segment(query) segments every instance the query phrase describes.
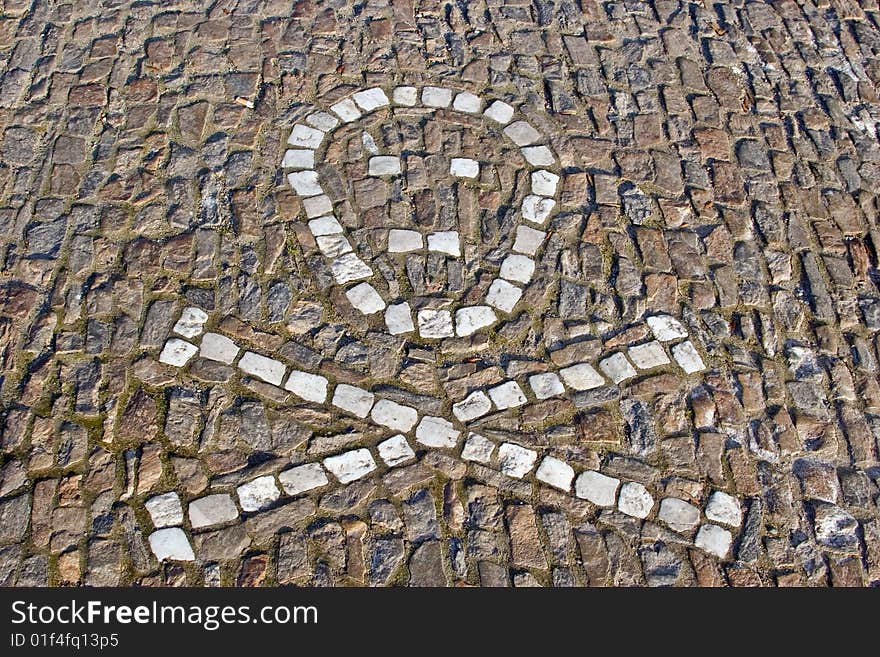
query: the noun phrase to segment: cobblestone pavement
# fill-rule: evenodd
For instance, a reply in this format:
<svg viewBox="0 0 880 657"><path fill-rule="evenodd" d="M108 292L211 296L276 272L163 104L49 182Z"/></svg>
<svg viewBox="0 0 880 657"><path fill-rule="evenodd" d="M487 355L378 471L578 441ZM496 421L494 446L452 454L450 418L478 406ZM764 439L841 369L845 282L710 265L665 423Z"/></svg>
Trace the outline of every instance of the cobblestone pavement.
<svg viewBox="0 0 880 657"><path fill-rule="evenodd" d="M3 585L108 585L859 586L880 584L880 384L878 380L880 159L880 10L875 0L728 2L542 0L321 2L63 3L8 1L0 14L0 579Z"/></svg>

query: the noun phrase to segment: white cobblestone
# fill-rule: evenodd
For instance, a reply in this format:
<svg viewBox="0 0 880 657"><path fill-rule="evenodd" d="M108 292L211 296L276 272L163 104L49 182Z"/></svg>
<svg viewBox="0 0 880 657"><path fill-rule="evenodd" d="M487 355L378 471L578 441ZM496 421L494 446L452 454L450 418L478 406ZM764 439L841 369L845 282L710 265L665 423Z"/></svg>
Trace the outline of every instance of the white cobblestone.
<svg viewBox="0 0 880 657"><path fill-rule="evenodd" d="M692 342L688 340L672 347L672 355L684 371L688 374L699 372L705 369L705 365L699 353L696 349Z"/></svg>
<svg viewBox="0 0 880 657"><path fill-rule="evenodd" d="M376 464L371 453L365 447L324 459L323 464L341 483L345 484L361 478L376 469Z"/></svg>
<svg viewBox="0 0 880 657"><path fill-rule="evenodd" d="M208 319L207 313L199 308L190 306L183 309L181 316L174 326L172 331L184 337L191 339L201 334Z"/></svg>
<svg viewBox="0 0 880 657"><path fill-rule="evenodd" d="M484 115L494 121L503 125L509 123L514 114L514 108L510 105L502 101L496 100L485 110Z"/></svg>
<svg viewBox="0 0 880 657"><path fill-rule="evenodd" d="M549 372L533 375L529 377L529 384L538 400L542 400L557 396L564 394L565 389L557 374Z"/></svg>
<svg viewBox="0 0 880 657"><path fill-rule="evenodd" d="M705 512L708 519L712 521L735 527L739 527L742 522L742 512L740 504L737 498L721 491L716 491L709 499Z"/></svg>
<svg viewBox="0 0 880 657"><path fill-rule="evenodd" d="M379 455L388 466L393 467L415 459L415 454L405 437L400 433L376 445Z"/></svg>
<svg viewBox="0 0 880 657"><path fill-rule="evenodd" d="M495 449L495 444L491 441L476 433L470 433L466 441L461 455L464 460L477 462L485 464L489 464L493 453Z"/></svg>
<svg viewBox="0 0 880 657"><path fill-rule="evenodd" d="M510 313L516 305L522 295L522 290L514 285L500 278L493 281L489 288L486 298L486 303L506 313Z"/></svg>
<svg viewBox="0 0 880 657"><path fill-rule="evenodd" d="M419 336L427 338L442 338L454 336L454 331L452 317L450 312L446 310L438 310L426 309L418 312L417 316L419 329Z"/></svg>
<svg viewBox="0 0 880 657"><path fill-rule="evenodd" d="M688 333L678 320L668 315L651 316L646 318L646 322L656 338L661 341L665 342L681 338L687 337Z"/></svg>
<svg viewBox="0 0 880 657"><path fill-rule="evenodd" d="M514 381L509 381L489 389L488 394L495 406L500 410L522 406L528 401L518 383Z"/></svg>
<svg viewBox="0 0 880 657"><path fill-rule="evenodd" d="M660 342L656 340L648 343L629 347L628 352L629 359L640 369L649 369L663 365L668 364L670 361Z"/></svg>
<svg viewBox="0 0 880 657"><path fill-rule="evenodd" d="M551 197L556 194L557 187L559 180L559 176L547 170L538 170L531 173L531 190L533 194Z"/></svg>
<svg viewBox="0 0 880 657"><path fill-rule="evenodd" d="M238 346L229 338L220 334L210 332L205 334L202 338L199 349L199 356L229 365L234 361L240 350Z"/></svg>
<svg viewBox="0 0 880 657"><path fill-rule="evenodd" d="M318 129L301 124L295 124L288 139L288 144L297 148L314 150L320 147L326 133Z"/></svg>
<svg viewBox="0 0 880 657"><path fill-rule="evenodd" d="M422 91L422 104L428 107L441 108L445 108L449 106L452 100L452 90L434 86L425 86Z"/></svg>
<svg viewBox="0 0 880 657"><path fill-rule="evenodd" d="M428 416L424 416L416 429L416 441L428 447L441 448L451 448L456 446L460 432L453 427L452 423L442 417Z"/></svg>
<svg viewBox="0 0 880 657"><path fill-rule="evenodd" d="M362 113L352 99L347 98L331 106L330 109L339 116L346 124L356 120L362 116Z"/></svg>
<svg viewBox="0 0 880 657"><path fill-rule="evenodd" d="M298 370L293 370L285 383L284 388L301 398L307 401L322 404L327 400L327 393L328 381L325 377Z"/></svg>
<svg viewBox="0 0 880 657"><path fill-rule="evenodd" d="M369 159L368 168L368 174L374 176L393 175L397 175L401 173L401 162L399 157L393 156L374 156Z"/></svg>
<svg viewBox="0 0 880 657"><path fill-rule="evenodd" d="M280 492L272 475L266 475L255 479L240 486L236 490L241 508L246 512L253 512L261 510L270 506L280 498Z"/></svg>
<svg viewBox="0 0 880 657"><path fill-rule="evenodd" d="M190 502L188 509L188 514L191 526L195 529L211 526L239 519L239 512L231 496L225 493L219 493L206 496Z"/></svg>
<svg viewBox="0 0 880 657"><path fill-rule="evenodd" d="M308 222L309 229L316 238L329 235L339 234L343 233L343 229L334 215L326 215L312 220Z"/></svg>
<svg viewBox="0 0 880 657"><path fill-rule="evenodd" d="M535 271L535 262L531 259L522 255L511 254L507 256L501 265L500 272L500 276L504 279L525 284L529 283Z"/></svg>
<svg viewBox="0 0 880 657"><path fill-rule="evenodd" d="M245 373L277 386L281 386L285 371L285 366L281 362L247 350L238 363L238 368Z"/></svg>
<svg viewBox="0 0 880 657"><path fill-rule="evenodd" d="M552 166L555 162L555 158L551 150L546 146L531 146L521 148L521 152L531 166Z"/></svg>
<svg viewBox="0 0 880 657"><path fill-rule="evenodd" d="M506 136L518 146L527 146L541 140L542 134L530 124L525 121L517 121L507 126L503 131Z"/></svg>
<svg viewBox="0 0 880 657"><path fill-rule="evenodd" d="M552 456L545 456L541 462L536 472L536 479L567 492L571 491L571 484L575 474L573 468L563 461Z"/></svg>
<svg viewBox="0 0 880 657"><path fill-rule="evenodd" d="M674 530L680 532L688 532L693 529L699 524L700 518L700 512L698 508L691 504L683 500L676 498L669 497L661 500L657 518L670 526Z"/></svg>
<svg viewBox="0 0 880 657"><path fill-rule="evenodd" d="M360 108L365 112L370 112L380 107L386 106L390 104L388 97L382 89L377 87L367 89L356 92L352 96L353 99Z"/></svg>
<svg viewBox="0 0 880 657"><path fill-rule="evenodd" d="M732 541L732 536L729 531L719 526L711 524L706 524L700 527L695 539L695 545L699 548L719 558L725 558L729 551Z"/></svg>
<svg viewBox="0 0 880 657"><path fill-rule="evenodd" d="M498 450L498 460L501 471L506 475L516 478L522 478L532 470L537 459L537 452L512 443L503 443Z"/></svg>
<svg viewBox="0 0 880 657"><path fill-rule="evenodd" d="M422 249L423 247L423 237L421 233L413 230L397 229L390 229L388 237L388 251L391 253L404 253Z"/></svg>
<svg viewBox="0 0 880 657"><path fill-rule="evenodd" d="M346 384L338 384L335 389L331 404L353 414L358 417L362 418L366 418L373 406L375 401L375 395L369 391Z"/></svg>
<svg viewBox="0 0 880 657"><path fill-rule="evenodd" d="M442 231L433 233L427 236L428 251L438 252L457 257L461 257L459 233L456 231Z"/></svg>
<svg viewBox="0 0 880 657"><path fill-rule="evenodd" d="M155 531L149 536L150 547L158 561L170 560L177 561L194 561L195 557L192 548L186 535L182 529L175 527L173 528L166 528Z"/></svg>
<svg viewBox="0 0 880 657"><path fill-rule="evenodd" d="M611 379L613 383L618 384L637 375L637 372L629 362L623 353L618 352L600 361L599 364L600 369Z"/></svg>
<svg viewBox="0 0 880 657"><path fill-rule="evenodd" d="M278 478L286 494L293 496L299 495L305 492L327 485L329 481L321 465L317 463L308 463L284 471L279 474Z"/></svg>
<svg viewBox="0 0 880 657"><path fill-rule="evenodd" d="M478 161L468 158L451 158L449 173L454 176L468 178L478 178L480 169Z"/></svg>
<svg viewBox="0 0 880 657"><path fill-rule="evenodd" d="M332 213L333 209L332 203L327 195L321 195L313 197L302 199L303 208L306 213L307 218L311 219Z"/></svg>
<svg viewBox="0 0 880 657"><path fill-rule="evenodd" d="M351 244L345 236L341 234L333 234L329 235L319 236L315 239L319 249L324 256L330 258L335 258L353 251Z"/></svg>
<svg viewBox="0 0 880 657"><path fill-rule="evenodd" d="M551 213L556 204L555 200L551 198L547 198L535 195L528 195L523 200L521 210L523 218L539 225L543 225Z"/></svg>
<svg viewBox="0 0 880 657"><path fill-rule="evenodd" d="M408 86L401 86L394 89L393 94L394 103L399 105L411 107L416 105L418 101L418 91L416 87Z"/></svg>
<svg viewBox="0 0 880 657"><path fill-rule="evenodd" d="M170 338L166 342L159 356L159 362L177 367L183 367L196 353L198 349L195 345L177 338Z"/></svg>
<svg viewBox="0 0 880 657"><path fill-rule="evenodd" d="M364 315L369 315L385 309L386 305L382 298L372 285L365 282L357 285L346 291L346 296L351 304Z"/></svg>
<svg viewBox="0 0 880 657"><path fill-rule="evenodd" d="M461 337L469 336L483 328L490 326L497 321L497 317L492 309L487 306L470 306L458 309L455 314L456 334Z"/></svg>
<svg viewBox="0 0 880 657"><path fill-rule="evenodd" d="M593 366L587 363L578 363L565 368L560 369L559 373L566 385L576 390L581 391L590 390L605 384L605 379L596 370Z"/></svg>
<svg viewBox="0 0 880 657"><path fill-rule="evenodd" d="M386 310L385 315L385 319L386 325L391 335L399 335L414 331L415 327L412 320L412 311L407 301L402 303L389 305Z"/></svg>
<svg viewBox="0 0 880 657"><path fill-rule="evenodd" d="M163 494L154 496L148 499L145 503L145 507L149 513L154 527L159 528L183 524L183 511L180 499L177 493L173 492L169 492Z"/></svg>
<svg viewBox="0 0 880 657"><path fill-rule="evenodd" d="M323 111L319 111L309 115L306 119L306 123L313 127L326 133L332 130L339 125L339 120L335 117L328 113Z"/></svg>
<svg viewBox="0 0 880 657"><path fill-rule="evenodd" d="M618 501L618 509L623 513L630 516L642 519L646 518L650 514L654 504L654 499L644 486L637 482L629 482L621 485Z"/></svg>
<svg viewBox="0 0 880 657"><path fill-rule="evenodd" d="M516 232L516 238L513 246L513 250L528 255L534 255L542 245L546 236L546 232L534 229L525 225L518 225Z"/></svg>
<svg viewBox="0 0 880 657"><path fill-rule="evenodd" d="M620 480L603 474L597 471L587 470L580 474L575 483L575 492L577 497L584 499L600 507L611 507L615 505L617 490L620 484Z"/></svg>
<svg viewBox="0 0 880 657"><path fill-rule="evenodd" d="M369 266L365 263L353 253L349 253L337 258L330 263L331 270L337 283L343 284L372 276L372 271Z"/></svg>
<svg viewBox="0 0 880 657"><path fill-rule="evenodd" d="M453 108L459 111L467 113L477 113L480 111L482 104L480 97L472 93L464 91L457 94L453 103Z"/></svg>
<svg viewBox="0 0 880 657"><path fill-rule="evenodd" d="M375 404L372 409L371 414L372 419L382 426L405 433L409 432L415 425L418 419L418 412L413 408L399 404L390 400L380 399Z"/></svg>
<svg viewBox="0 0 880 657"><path fill-rule="evenodd" d="M290 149L286 151L282 161L282 167L286 168L303 169L314 169L315 165L314 150Z"/></svg>
<svg viewBox="0 0 880 657"><path fill-rule="evenodd" d="M323 191L320 185L317 172L310 170L303 170L289 173L287 177L289 183L296 194L303 197L308 197L322 195Z"/></svg>
<svg viewBox="0 0 880 657"><path fill-rule="evenodd" d="M482 391L477 390L469 394L466 398L459 402L453 404L452 409L453 413L460 422L467 422L485 415L491 411L492 405L488 396Z"/></svg>

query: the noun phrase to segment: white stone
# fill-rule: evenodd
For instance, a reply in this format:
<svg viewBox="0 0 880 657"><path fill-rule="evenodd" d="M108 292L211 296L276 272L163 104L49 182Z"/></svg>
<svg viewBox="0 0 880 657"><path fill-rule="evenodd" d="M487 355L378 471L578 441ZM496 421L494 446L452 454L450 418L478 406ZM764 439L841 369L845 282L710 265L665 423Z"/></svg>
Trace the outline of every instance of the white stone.
<svg viewBox="0 0 880 657"><path fill-rule="evenodd" d="M518 282L525 284L531 280L535 270L535 262L526 256L513 254L507 256L501 265L500 272L500 276L506 280Z"/></svg>
<svg viewBox="0 0 880 657"><path fill-rule="evenodd" d="M527 146L534 143L542 138L541 133L531 125L525 121L517 121L504 128L504 134L514 142L518 147Z"/></svg>
<svg viewBox="0 0 880 657"><path fill-rule="evenodd" d="M362 113L351 99L345 99L331 106L330 109L340 117L344 123L349 123L356 120L361 117Z"/></svg>
<svg viewBox="0 0 880 657"><path fill-rule="evenodd" d="M438 310L426 309L418 312L417 318L420 336L426 338L437 338L452 337L454 333L452 317L450 311L444 310Z"/></svg>
<svg viewBox="0 0 880 657"><path fill-rule="evenodd" d="M166 528L155 531L149 536L150 547L158 561L170 560L179 561L194 561L195 557L186 535L181 528Z"/></svg>
<svg viewBox="0 0 880 657"><path fill-rule="evenodd" d="M306 122L313 127L326 133L332 130L339 124L339 120L326 112L320 111L312 114L306 118Z"/></svg>
<svg viewBox="0 0 880 657"><path fill-rule="evenodd" d="M287 141L292 146L298 148L315 150L320 147L326 132L301 124L296 124L293 129Z"/></svg>
<svg viewBox="0 0 880 657"><path fill-rule="evenodd" d="M388 237L388 251L391 253L404 253L414 251L423 248L423 238L421 233L413 230L397 229L390 229Z"/></svg>
<svg viewBox="0 0 880 657"><path fill-rule="evenodd" d="M559 179L559 176L547 170L539 170L531 173L531 190L533 194L544 196L555 196Z"/></svg>
<svg viewBox="0 0 880 657"><path fill-rule="evenodd" d="M527 403L527 399L517 382L513 381L509 381L489 389L488 394L495 406L500 410L522 406L523 404Z"/></svg>
<svg viewBox="0 0 880 657"><path fill-rule="evenodd" d="M195 345L177 338L169 338L166 342L159 356L159 362L178 367L182 367L194 356L198 349Z"/></svg>
<svg viewBox="0 0 880 657"><path fill-rule="evenodd" d="M461 257L459 234L457 231L441 231L432 233L427 236L428 250L431 251L444 253L456 257Z"/></svg>
<svg viewBox="0 0 880 657"><path fill-rule="evenodd" d="M199 350L199 355L204 358L220 362L228 365L232 363L240 351L238 346L229 338L220 334L210 332L205 334L202 338Z"/></svg>
<svg viewBox="0 0 880 657"><path fill-rule="evenodd" d="M732 536L729 531L719 526L710 524L704 524L699 530L695 539L695 545L699 548L719 558L723 558L727 556L732 540Z"/></svg>
<svg viewBox="0 0 880 657"><path fill-rule="evenodd" d="M686 337L689 336L687 332L678 320L668 315L659 315L646 318L647 323L654 335L657 339L664 342Z"/></svg>
<svg viewBox="0 0 880 657"><path fill-rule="evenodd" d="M353 253L349 253L341 256L330 263L330 267L333 275L338 284L342 284L370 277L373 273L369 266L365 263Z"/></svg>
<svg viewBox="0 0 880 657"><path fill-rule="evenodd" d="M290 172L287 177L289 183L297 195L305 197L309 197L323 194L323 191L319 183L317 171L309 170Z"/></svg>
<svg viewBox="0 0 880 657"><path fill-rule="evenodd" d="M326 215L312 220L308 222L309 229L316 238L321 236L334 235L343 233L343 229L334 215Z"/></svg>
<svg viewBox="0 0 880 657"><path fill-rule="evenodd" d="M522 217L527 220L540 225L546 222L556 204L555 200L551 198L547 198L535 195L529 195L524 198L521 207Z"/></svg>
<svg viewBox="0 0 880 657"><path fill-rule="evenodd" d="M490 463L492 455L495 449L495 444L491 441L476 433L470 433L467 439L461 454L462 459L486 464Z"/></svg>
<svg viewBox="0 0 880 657"><path fill-rule="evenodd" d="M455 110L467 113L475 113L479 112L482 104L480 97L468 92L462 92L457 94L453 102L453 107Z"/></svg>
<svg viewBox="0 0 880 657"><path fill-rule="evenodd" d="M581 391L593 389L601 386L605 384L604 378L589 363L580 363L561 369L559 372L566 385L576 390Z"/></svg>
<svg viewBox="0 0 880 657"><path fill-rule="evenodd" d="M739 502L737 498L721 491L717 491L710 497L705 510L706 516L709 520L736 527L740 526L742 522L742 511Z"/></svg>
<svg viewBox="0 0 880 657"><path fill-rule="evenodd" d="M428 107L444 108L449 106L452 100L452 90L434 86L425 86L422 91L422 103Z"/></svg>
<svg viewBox="0 0 880 657"><path fill-rule="evenodd" d="M389 305L385 313L385 320L388 330L391 335L398 335L414 331L415 327L412 320L412 312L408 302L403 302L398 304Z"/></svg>
<svg viewBox="0 0 880 657"><path fill-rule="evenodd" d="M575 493L577 497L584 499L600 507L613 507L615 503L617 491L621 480L608 476L596 471L589 470L583 472L578 478L575 483Z"/></svg>
<svg viewBox="0 0 880 657"><path fill-rule="evenodd" d="M253 512L261 510L268 507L278 500L281 494L275 482L274 476L266 475L255 479L240 486L236 490L241 508L246 512Z"/></svg>
<svg viewBox="0 0 880 657"><path fill-rule="evenodd" d="M183 309L180 319L175 324L173 328L174 332L187 338L192 338L196 337L202 333L204 326L208 319L208 315L202 309L195 307L187 307Z"/></svg>
<svg viewBox="0 0 880 657"><path fill-rule="evenodd" d="M537 230L525 225L518 225L516 232L516 238L513 247L514 251L528 255L534 255L542 245L547 233L543 231Z"/></svg>
<svg viewBox="0 0 880 657"><path fill-rule="evenodd" d="M321 465L317 463L310 463L286 470L280 473L278 477L281 484L286 494L293 496L299 495L305 492L327 485L329 481Z"/></svg>
<svg viewBox="0 0 880 657"><path fill-rule="evenodd" d="M637 372L629 362L623 353L618 352L600 361L599 364L600 369L616 384L633 377L637 375Z"/></svg>
<svg viewBox="0 0 880 657"><path fill-rule="evenodd" d="M484 115L485 116L503 125L508 123L514 115L514 108L510 105L502 101L496 100L485 110Z"/></svg>
<svg viewBox="0 0 880 657"><path fill-rule="evenodd" d="M192 529L197 529L239 519L239 512L231 496L223 493L205 496L189 503L188 513Z"/></svg>
<svg viewBox="0 0 880 657"><path fill-rule="evenodd" d="M551 372L549 373L543 373L530 376L528 380L531 387L537 399L542 400L557 396L564 394L565 389L557 374Z"/></svg>
<svg viewBox="0 0 880 657"><path fill-rule="evenodd" d="M247 350L238 363L238 367L245 373L277 386L281 386L285 371L285 366L281 362Z"/></svg>
<svg viewBox="0 0 880 657"><path fill-rule="evenodd" d="M296 150L290 149L286 151L282 161L282 167L286 168L305 169L314 169L315 163L314 150Z"/></svg>
<svg viewBox="0 0 880 657"><path fill-rule="evenodd" d="M341 234L332 234L316 237L316 241L320 251L325 257L334 258L353 251L352 247L347 238Z"/></svg>
<svg viewBox="0 0 880 657"><path fill-rule="evenodd" d="M398 434L378 444L377 448L379 455L388 466L393 467L407 462L415 458L415 453L405 438L402 434Z"/></svg>
<svg viewBox="0 0 880 657"><path fill-rule="evenodd" d="M373 286L368 283L361 283L346 291L346 296L351 304L363 314L368 315L384 310L386 306L385 302Z"/></svg>
<svg viewBox="0 0 880 657"><path fill-rule="evenodd" d="M654 499L642 484L635 482L629 482L621 486L618 502L618 509L623 513L630 516L642 519L646 518L650 513L654 505Z"/></svg>
<svg viewBox="0 0 880 657"><path fill-rule="evenodd" d="M700 518L700 512L697 507L681 499L669 497L661 500L657 518L670 526L674 530L680 532L687 532L693 529L699 524Z"/></svg>
<svg viewBox="0 0 880 657"><path fill-rule="evenodd" d="M672 355L684 371L688 374L699 372L705 369L705 365L700 355L691 341L689 340L672 347Z"/></svg>
<svg viewBox="0 0 880 657"><path fill-rule="evenodd" d="M449 174L458 177L472 178L477 178L479 174L479 163L475 160L468 158L451 158Z"/></svg>
<svg viewBox="0 0 880 657"><path fill-rule="evenodd" d="M570 491L572 481L575 475L573 468L563 461L552 456L546 456L541 462L536 472L536 478L541 481L566 492Z"/></svg>
<svg viewBox="0 0 880 657"><path fill-rule="evenodd" d="M531 166L552 166L555 162L555 158L551 150L546 146L532 146L521 148L521 152Z"/></svg>
<svg viewBox="0 0 880 657"><path fill-rule="evenodd" d="M366 151L374 155L378 155L379 149L373 137L368 132L364 131L361 136L362 143Z"/></svg>
<svg viewBox="0 0 880 657"><path fill-rule="evenodd" d="M368 168L369 175L377 176L388 175L397 175L401 173L401 162L399 157L393 156L376 156L370 158Z"/></svg>
<svg viewBox="0 0 880 657"><path fill-rule="evenodd" d="M428 447L443 448L452 448L456 445L460 432L453 427L452 423L442 417L428 416L424 416L416 429L416 441Z"/></svg>
<svg viewBox="0 0 880 657"><path fill-rule="evenodd" d="M361 448L338 455L326 458L323 463L326 468L343 484L351 482L361 478L376 469L376 464L370 452L365 448Z"/></svg>
<svg viewBox="0 0 880 657"><path fill-rule="evenodd" d="M500 469L505 475L517 478L521 478L527 474L533 468L537 458L537 452L512 443L503 443L498 450L498 460Z"/></svg>
<svg viewBox="0 0 880 657"><path fill-rule="evenodd" d="M641 369L649 369L667 364L670 362L660 342L655 340L645 344L635 346L631 346L628 350L628 356L637 367Z"/></svg>
<svg viewBox="0 0 880 657"><path fill-rule="evenodd" d="M307 401L322 404L327 400L327 394L328 380L322 376L296 370L293 369L285 384L284 388L301 398Z"/></svg>
<svg viewBox="0 0 880 657"><path fill-rule="evenodd" d="M478 390L473 392L463 400L453 404L452 409L453 413L460 422L467 422L487 414L491 411L492 407L490 399L484 392Z"/></svg>
<svg viewBox="0 0 880 657"><path fill-rule="evenodd" d="M370 112L380 107L389 105L390 101L384 91L378 87L367 89L354 93L352 97L359 107L366 112Z"/></svg>
<svg viewBox="0 0 880 657"><path fill-rule="evenodd" d="M418 91L416 87L408 86L401 86L394 89L393 94L394 103L399 105L412 107L416 105L418 96Z"/></svg>
<svg viewBox="0 0 880 657"><path fill-rule="evenodd" d="M502 279L498 278L493 281L489 288L486 298L486 303L504 312L509 313L512 311L522 295L521 289Z"/></svg>
<svg viewBox="0 0 880 657"><path fill-rule="evenodd" d="M332 203L326 195L312 197L303 199L302 202L307 218L311 219L332 213L333 208Z"/></svg>
<svg viewBox="0 0 880 657"><path fill-rule="evenodd" d="M366 418L373 406L375 399L374 393L346 384L340 384L336 386L331 403L335 406L351 413L360 418Z"/></svg>
<svg viewBox="0 0 880 657"><path fill-rule="evenodd" d="M458 309L455 314L456 334L461 337L465 337L493 324L497 321L497 317L492 309L487 306L471 306Z"/></svg>
<svg viewBox="0 0 880 657"><path fill-rule="evenodd" d="M178 494L174 492L169 492L164 494L153 496L145 502L145 506L150 515L154 527L159 528L183 524L183 512L181 503Z"/></svg>
<svg viewBox="0 0 880 657"><path fill-rule="evenodd" d="M374 405L370 415L372 419L380 425L395 431L399 431L405 433L409 432L415 425L418 419L418 412L413 408L399 404L390 400L380 399Z"/></svg>

